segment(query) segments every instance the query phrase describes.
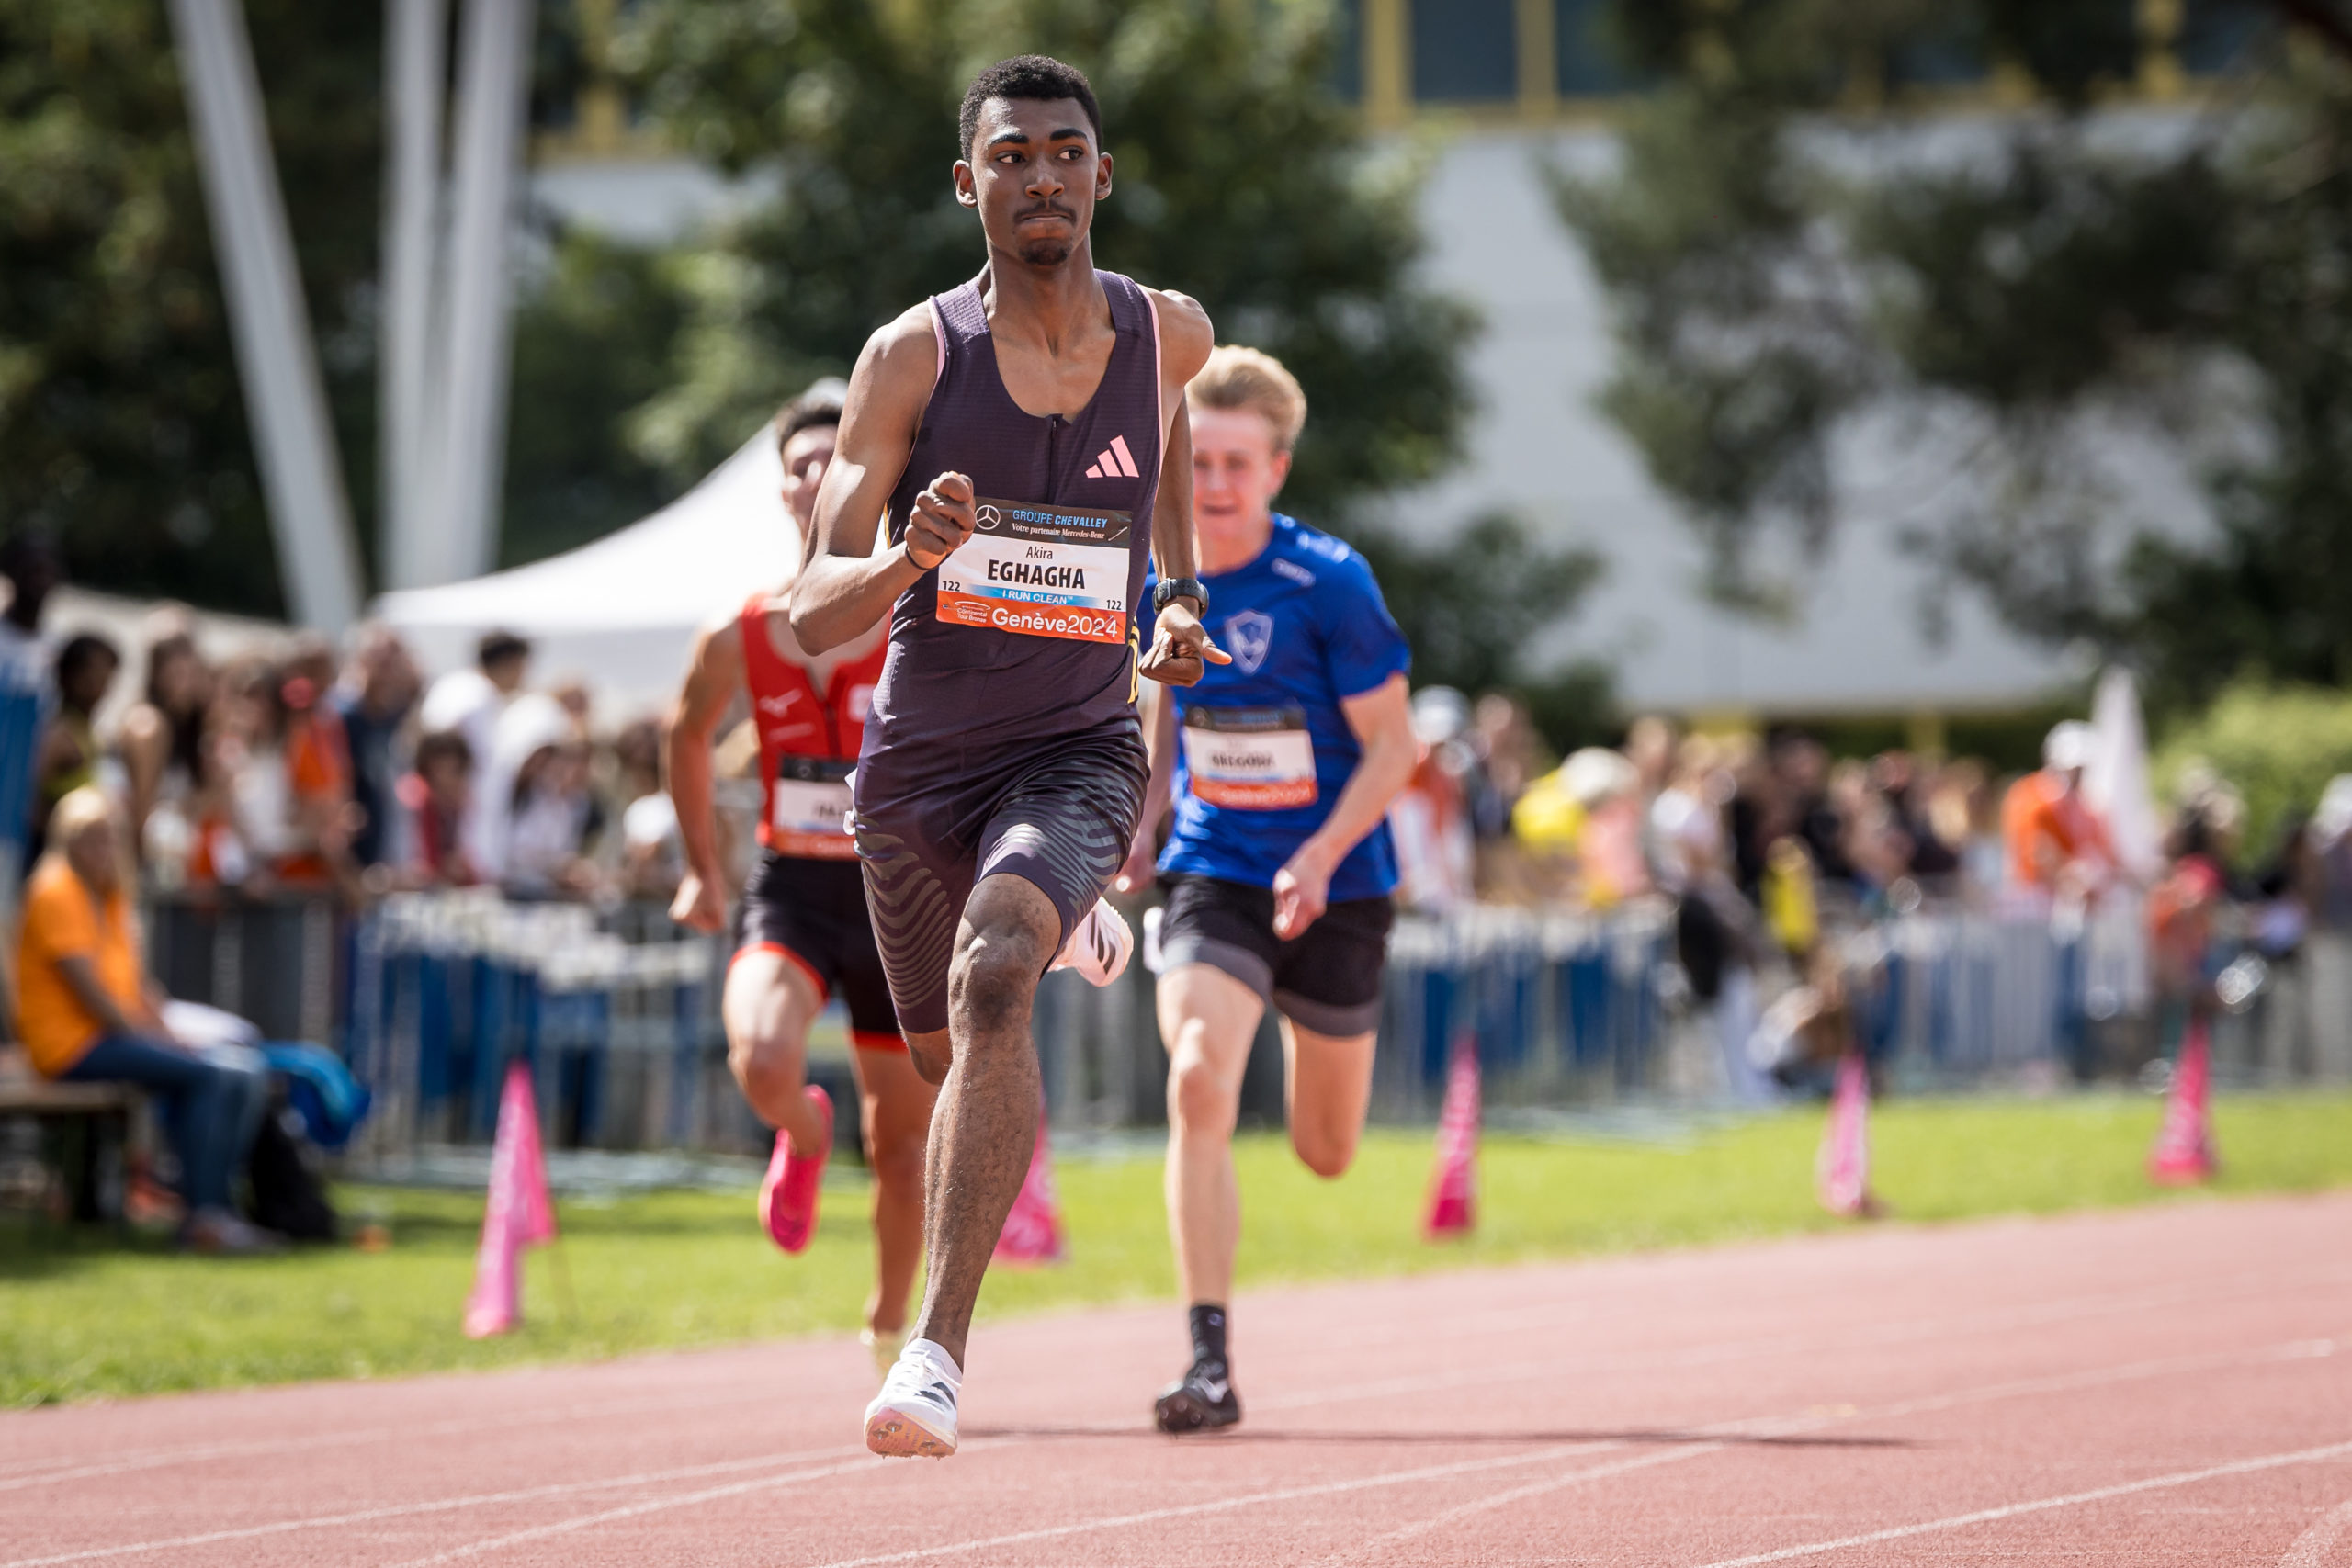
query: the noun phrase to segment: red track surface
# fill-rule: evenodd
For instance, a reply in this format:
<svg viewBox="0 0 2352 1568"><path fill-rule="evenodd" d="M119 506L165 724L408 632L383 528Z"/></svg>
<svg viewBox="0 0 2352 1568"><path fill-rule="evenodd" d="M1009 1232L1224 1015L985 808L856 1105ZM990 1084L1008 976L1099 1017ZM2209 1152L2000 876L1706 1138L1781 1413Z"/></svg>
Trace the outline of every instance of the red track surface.
<svg viewBox="0 0 2352 1568"><path fill-rule="evenodd" d="M1938 1229L1888 1229L1724 1250L1253 1294L1237 1305L1235 1355L1250 1418L1237 1434L1174 1442L1146 1431L1148 1397L1181 1360L1182 1318L1169 1308L1086 1314L985 1329L974 1341L961 1454L944 1462L873 1460L857 1444L871 1375L854 1343L801 1342L575 1368L164 1399L0 1416L0 1568L42 1563L657 1564L1476 1564L2055 1563L2352 1565L2352 1194Z"/></svg>

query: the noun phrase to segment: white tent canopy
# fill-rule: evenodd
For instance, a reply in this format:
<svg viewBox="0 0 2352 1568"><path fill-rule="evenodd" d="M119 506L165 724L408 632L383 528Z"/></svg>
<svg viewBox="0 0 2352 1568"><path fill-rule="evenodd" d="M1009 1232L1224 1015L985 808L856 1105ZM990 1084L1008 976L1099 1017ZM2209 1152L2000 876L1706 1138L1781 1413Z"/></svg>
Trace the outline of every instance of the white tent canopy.
<svg viewBox="0 0 2352 1568"><path fill-rule="evenodd" d="M800 536L782 501L782 465L772 432L764 426L688 493L650 516L594 543L540 562L441 587L390 592L376 600L372 613L401 632L430 672L436 674L469 662L478 637L492 629L512 630L535 644L533 684L578 678L596 694L604 719L616 719L667 705L683 676L695 629L762 587L780 583L797 569Z"/></svg>

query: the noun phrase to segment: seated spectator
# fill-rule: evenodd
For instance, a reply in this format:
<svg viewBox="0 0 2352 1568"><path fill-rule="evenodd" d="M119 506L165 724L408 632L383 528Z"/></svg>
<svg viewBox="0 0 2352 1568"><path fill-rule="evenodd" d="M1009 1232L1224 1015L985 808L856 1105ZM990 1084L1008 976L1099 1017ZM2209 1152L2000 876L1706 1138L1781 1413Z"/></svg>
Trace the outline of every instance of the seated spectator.
<svg viewBox="0 0 2352 1568"><path fill-rule="evenodd" d="M177 1155L187 1214L182 1242L202 1251L244 1253L268 1249L274 1239L246 1224L231 1210L231 1180L243 1155L239 1130L252 1125L259 1077L210 1065L173 1037L159 1015L164 998L143 972L129 897L122 835L110 804L97 790L85 788L66 795L51 816L51 844L28 884L18 952L20 1036L37 1070L65 1082L130 1082L155 1091L167 1101L164 1120Z"/></svg>
<svg viewBox="0 0 2352 1568"><path fill-rule="evenodd" d="M37 858L44 842L47 820L58 802L73 791L96 784L101 753L95 728L95 712L104 701L121 662L118 649L103 637L85 633L67 638L54 661L57 705L40 739L37 763L31 852Z"/></svg>
<svg viewBox="0 0 2352 1568"><path fill-rule="evenodd" d="M425 886L466 886L479 882L480 876L464 842L464 827L470 806L474 758L464 735L453 730L429 733L417 741L413 771L401 778L397 796L408 815L408 882Z"/></svg>

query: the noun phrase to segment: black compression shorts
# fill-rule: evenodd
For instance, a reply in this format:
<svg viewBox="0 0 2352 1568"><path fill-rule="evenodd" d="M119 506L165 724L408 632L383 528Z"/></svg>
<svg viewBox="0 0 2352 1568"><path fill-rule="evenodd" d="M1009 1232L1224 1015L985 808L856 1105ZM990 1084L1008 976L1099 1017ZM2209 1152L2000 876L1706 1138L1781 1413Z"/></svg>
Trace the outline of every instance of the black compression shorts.
<svg viewBox="0 0 2352 1568"><path fill-rule="evenodd" d="M1129 723L1068 739L1039 740L992 762L975 764L922 789L898 788L896 759L885 751L861 761L854 828L876 937L901 1028L910 1033L945 1030L949 968L965 905L978 880L1000 873L1018 875L1044 891L1060 916L1057 949L1099 897L1124 860L1140 811L1147 761L1136 726Z"/></svg>
<svg viewBox="0 0 2352 1568"><path fill-rule="evenodd" d="M787 857L763 849L739 903L736 919L736 955L756 950L776 951L802 970L824 998L838 990L848 1010L854 1043L861 1049L904 1050L868 915L862 875L854 861Z"/></svg>
<svg viewBox="0 0 2352 1568"><path fill-rule="evenodd" d="M1206 964L1236 977L1298 1025L1320 1034L1345 1038L1375 1030L1381 1014L1386 943L1394 909L1386 897L1336 901L1300 936L1284 942L1273 934L1274 896L1269 888L1192 874L1170 874L1159 878L1165 898L1159 940L1163 973L1187 964Z"/></svg>

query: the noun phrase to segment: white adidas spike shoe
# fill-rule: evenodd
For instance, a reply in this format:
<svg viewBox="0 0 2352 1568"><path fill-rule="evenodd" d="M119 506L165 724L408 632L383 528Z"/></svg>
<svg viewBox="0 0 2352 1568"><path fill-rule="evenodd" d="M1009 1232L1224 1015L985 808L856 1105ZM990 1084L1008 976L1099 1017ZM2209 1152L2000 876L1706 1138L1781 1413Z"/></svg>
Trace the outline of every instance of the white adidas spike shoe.
<svg viewBox="0 0 2352 1568"><path fill-rule="evenodd" d="M1134 949L1134 934L1122 915L1105 901L1100 899L1074 926L1069 937L1050 968L1075 970L1095 987L1106 987L1116 981L1126 969Z"/></svg>
<svg viewBox="0 0 2352 1568"><path fill-rule="evenodd" d="M960 1371L943 1348L926 1339L913 1339L900 1353L865 1414L865 1441L869 1450L884 1456L944 1458L956 1451Z"/></svg>

